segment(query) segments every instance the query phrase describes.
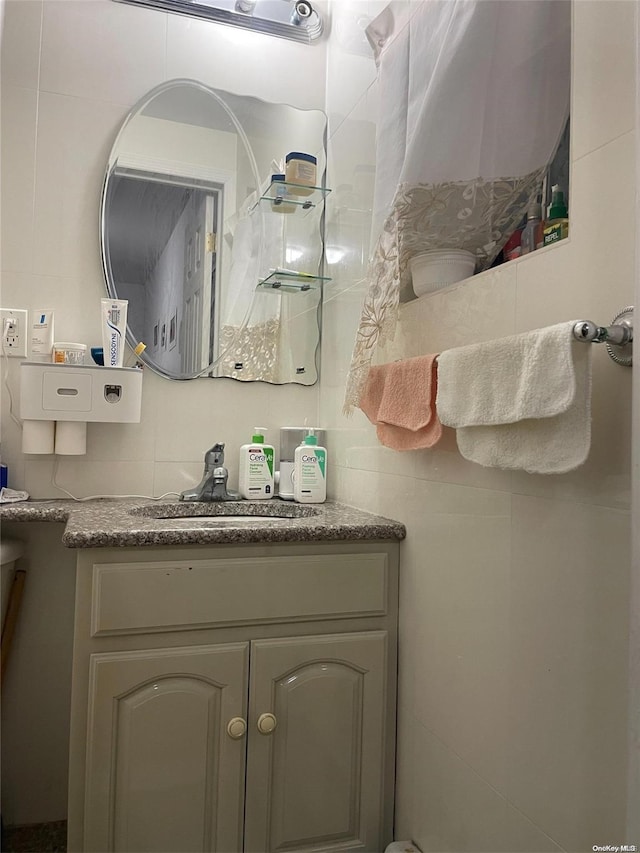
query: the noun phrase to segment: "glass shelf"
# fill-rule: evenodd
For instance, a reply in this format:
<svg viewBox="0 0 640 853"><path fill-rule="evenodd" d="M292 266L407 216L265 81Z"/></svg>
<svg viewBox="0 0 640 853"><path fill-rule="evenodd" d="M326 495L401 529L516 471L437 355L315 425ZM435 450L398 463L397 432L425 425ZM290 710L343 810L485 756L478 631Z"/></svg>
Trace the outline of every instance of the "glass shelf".
<svg viewBox="0 0 640 853"><path fill-rule="evenodd" d="M283 204L294 205L304 210L309 210L316 207L332 190L321 187L313 187L282 181L272 181L269 187L266 191L260 198L260 202L268 202L277 208L278 204ZM305 191L306 195L296 194L295 189L299 188Z"/></svg>
<svg viewBox="0 0 640 853"><path fill-rule="evenodd" d="M257 289L272 292L287 292L294 293L305 292L318 289L322 283L332 281L329 277L313 275L287 270L274 270L264 279L258 283Z"/></svg>

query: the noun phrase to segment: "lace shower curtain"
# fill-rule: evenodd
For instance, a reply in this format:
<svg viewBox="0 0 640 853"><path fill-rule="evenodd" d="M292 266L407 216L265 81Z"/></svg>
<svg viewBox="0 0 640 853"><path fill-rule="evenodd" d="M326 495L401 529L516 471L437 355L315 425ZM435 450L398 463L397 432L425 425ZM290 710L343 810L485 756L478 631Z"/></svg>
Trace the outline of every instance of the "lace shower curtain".
<svg viewBox="0 0 640 853"><path fill-rule="evenodd" d="M282 297L276 293L256 292L256 285L263 271L260 263L270 260L261 256L261 246L281 246L283 239L283 217L261 217L261 210L255 206L259 197L255 192L245 201L234 225L231 249L231 263L227 287L223 288L220 309L220 350L223 354L218 369L221 375L245 380L280 381L281 369L279 354L282 350L282 325L281 321ZM246 314L250 306L251 310L248 320Z"/></svg>
<svg viewBox="0 0 640 853"><path fill-rule="evenodd" d="M570 84L570 0L423 0L419 3L392 2L366 29L378 67L381 113L378 120L376 176L372 233L377 237L368 273L368 291L364 301L346 387L344 410L347 415L357 406L377 347L394 338L401 292L410 286L409 258L430 249L464 249L475 254L477 272L489 267L537 194L559 142L569 114Z"/></svg>

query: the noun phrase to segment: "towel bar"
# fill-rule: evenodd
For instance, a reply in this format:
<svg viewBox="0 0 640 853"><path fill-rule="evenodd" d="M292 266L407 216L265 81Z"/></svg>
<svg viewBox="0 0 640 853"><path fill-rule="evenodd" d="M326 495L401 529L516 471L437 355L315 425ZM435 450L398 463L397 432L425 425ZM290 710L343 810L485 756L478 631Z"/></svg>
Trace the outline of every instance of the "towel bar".
<svg viewBox="0 0 640 853"><path fill-rule="evenodd" d="M573 330L574 337L579 341L595 343L605 343L609 355L616 363L627 366L632 365L633 319L633 306L629 306L620 311L613 319L611 326L600 326L588 320L582 320L575 323Z"/></svg>

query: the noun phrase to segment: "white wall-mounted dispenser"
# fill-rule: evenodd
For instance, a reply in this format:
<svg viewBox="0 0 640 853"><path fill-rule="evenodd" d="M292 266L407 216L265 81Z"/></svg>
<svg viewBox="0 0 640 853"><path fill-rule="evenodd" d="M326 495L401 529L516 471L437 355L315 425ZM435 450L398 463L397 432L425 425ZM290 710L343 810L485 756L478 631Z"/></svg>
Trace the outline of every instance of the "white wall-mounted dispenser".
<svg viewBox="0 0 640 853"><path fill-rule="evenodd" d="M22 449L24 453L56 453L66 455L80 455L86 453L86 423L91 422L114 423L140 423L143 372L136 368L115 368L46 363L23 362L20 366L20 414L23 421Z"/></svg>

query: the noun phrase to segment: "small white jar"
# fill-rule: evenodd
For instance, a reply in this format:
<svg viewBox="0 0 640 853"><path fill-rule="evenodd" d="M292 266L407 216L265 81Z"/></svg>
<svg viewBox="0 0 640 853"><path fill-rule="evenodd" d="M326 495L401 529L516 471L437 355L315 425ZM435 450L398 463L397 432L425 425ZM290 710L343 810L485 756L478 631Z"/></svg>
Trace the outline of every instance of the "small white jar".
<svg viewBox="0 0 640 853"><path fill-rule="evenodd" d="M59 342L53 344L53 362L59 364L84 365L87 346L83 343Z"/></svg>
<svg viewBox="0 0 640 853"><path fill-rule="evenodd" d="M317 159L315 156L301 152L289 152L285 158L285 173L287 182L296 185L288 188L291 194L303 196L311 195L316 184L317 176Z"/></svg>
<svg viewBox="0 0 640 853"><path fill-rule="evenodd" d="M285 185L285 174L273 174L271 178L272 181L271 192L273 196L271 203L271 207L274 212L285 214L295 212L295 205L286 200L288 193L288 189Z"/></svg>

